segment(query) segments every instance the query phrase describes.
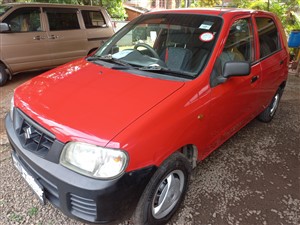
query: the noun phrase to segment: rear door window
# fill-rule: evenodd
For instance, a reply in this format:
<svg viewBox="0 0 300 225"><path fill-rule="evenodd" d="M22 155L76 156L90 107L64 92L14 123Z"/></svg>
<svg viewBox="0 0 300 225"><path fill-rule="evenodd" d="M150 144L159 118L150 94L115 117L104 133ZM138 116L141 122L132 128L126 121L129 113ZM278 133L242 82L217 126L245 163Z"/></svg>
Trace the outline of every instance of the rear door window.
<svg viewBox="0 0 300 225"><path fill-rule="evenodd" d="M78 10L76 9L69 9L51 8L46 8L45 10L47 15L49 26L50 31L69 30L80 29L80 27L77 14Z"/></svg>
<svg viewBox="0 0 300 225"><path fill-rule="evenodd" d="M263 17L257 17L255 18L258 30L260 46L260 58L264 58L281 49L280 41L277 28L274 22L271 18Z"/></svg>
<svg viewBox="0 0 300 225"><path fill-rule="evenodd" d="M106 23L102 14L100 11L96 11L84 10L82 12L83 20L84 18L85 27L89 29L90 28L94 28L105 27L106 25Z"/></svg>

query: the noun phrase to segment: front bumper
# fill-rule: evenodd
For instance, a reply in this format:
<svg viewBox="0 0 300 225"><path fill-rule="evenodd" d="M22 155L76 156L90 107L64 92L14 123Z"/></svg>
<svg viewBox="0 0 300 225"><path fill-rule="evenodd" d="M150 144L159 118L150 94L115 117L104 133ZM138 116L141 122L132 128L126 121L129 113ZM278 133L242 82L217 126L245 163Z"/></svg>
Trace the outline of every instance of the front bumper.
<svg viewBox="0 0 300 225"><path fill-rule="evenodd" d="M64 167L54 160L49 160L48 157L39 155L24 148L17 134L12 121L8 114L5 119L5 123L7 134L13 150L12 154L41 186L44 190L46 199L68 216L90 222L101 223L106 223L119 220L122 220L131 216L142 193L156 169L155 166L145 168L127 173L118 178L109 180L102 180L90 178L79 174ZM50 150L52 155L60 156L61 147L62 143L57 142Z"/></svg>

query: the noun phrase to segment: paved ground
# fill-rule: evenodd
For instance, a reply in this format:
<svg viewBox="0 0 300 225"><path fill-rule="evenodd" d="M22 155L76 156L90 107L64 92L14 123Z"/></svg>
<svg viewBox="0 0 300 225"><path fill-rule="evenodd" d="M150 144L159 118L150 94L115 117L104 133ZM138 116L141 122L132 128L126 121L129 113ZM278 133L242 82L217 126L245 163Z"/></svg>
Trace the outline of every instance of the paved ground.
<svg viewBox="0 0 300 225"><path fill-rule="evenodd" d="M227 225L231 224L238 225L300 225L300 219L300 82L300 78L291 74L277 114L271 123L265 124L254 120L210 156L193 171L193 177L184 203L178 213L168 225ZM9 153L10 149L4 132L3 119L5 114L9 109L9 104L13 88L31 77L33 74L25 74L14 79L7 86L0 88L0 104L1 108L0 115L1 120L0 129L0 224L68 225L73 224L78 225L83 223L69 219L49 204L43 207L39 205L38 201L17 172L12 166ZM129 225L131 221L124 221L122 225Z"/></svg>

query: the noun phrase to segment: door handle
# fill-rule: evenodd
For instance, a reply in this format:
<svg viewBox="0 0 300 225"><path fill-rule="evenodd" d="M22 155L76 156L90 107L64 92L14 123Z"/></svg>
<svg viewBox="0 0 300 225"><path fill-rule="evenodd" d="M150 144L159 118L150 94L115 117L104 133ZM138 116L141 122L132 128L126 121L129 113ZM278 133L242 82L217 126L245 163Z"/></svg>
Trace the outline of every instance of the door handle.
<svg viewBox="0 0 300 225"><path fill-rule="evenodd" d="M280 62L280 65L283 65L284 61L282 59Z"/></svg>
<svg viewBox="0 0 300 225"><path fill-rule="evenodd" d="M41 40L46 38L42 36L41 35L40 37L39 35L32 38L35 40Z"/></svg>
<svg viewBox="0 0 300 225"><path fill-rule="evenodd" d="M251 79L251 83L252 83L256 82L259 78L259 76L253 76Z"/></svg>
<svg viewBox="0 0 300 225"><path fill-rule="evenodd" d="M51 35L47 37L49 38L47 39L56 39L60 37L56 35Z"/></svg>

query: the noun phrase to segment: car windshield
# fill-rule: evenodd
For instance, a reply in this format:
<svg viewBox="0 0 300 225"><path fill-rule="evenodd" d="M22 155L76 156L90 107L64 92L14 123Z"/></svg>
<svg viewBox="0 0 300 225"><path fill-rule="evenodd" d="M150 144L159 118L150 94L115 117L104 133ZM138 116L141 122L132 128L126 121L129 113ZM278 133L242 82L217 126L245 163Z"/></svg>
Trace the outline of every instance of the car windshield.
<svg viewBox="0 0 300 225"><path fill-rule="evenodd" d="M175 77L194 78L198 76L206 65L209 59L220 31L222 24L222 19L216 16L189 14L149 14L141 16L122 29L99 49L94 55L90 57L91 61L103 60L118 64L121 69L121 63L123 63L123 68L126 68L125 64L137 71L143 71L145 75L147 72L161 74Z"/></svg>
<svg viewBox="0 0 300 225"><path fill-rule="evenodd" d="M0 16L1 16L7 12L11 7L12 6L1 5L0 8Z"/></svg>

